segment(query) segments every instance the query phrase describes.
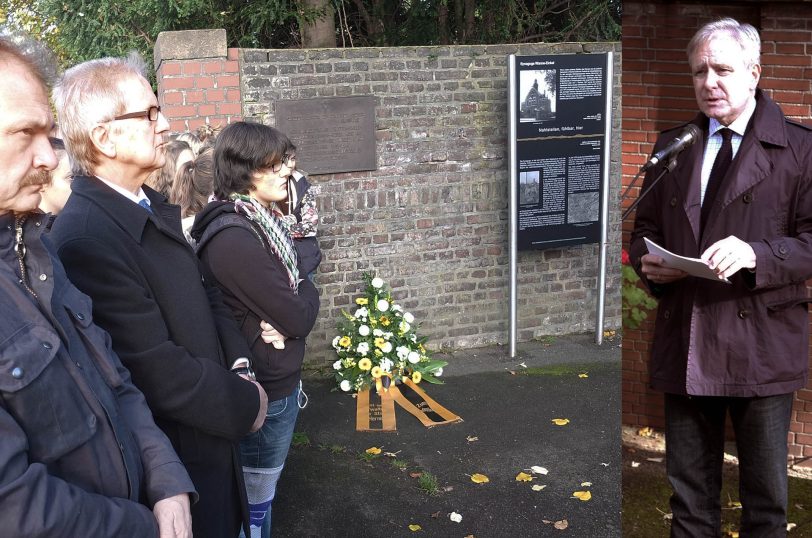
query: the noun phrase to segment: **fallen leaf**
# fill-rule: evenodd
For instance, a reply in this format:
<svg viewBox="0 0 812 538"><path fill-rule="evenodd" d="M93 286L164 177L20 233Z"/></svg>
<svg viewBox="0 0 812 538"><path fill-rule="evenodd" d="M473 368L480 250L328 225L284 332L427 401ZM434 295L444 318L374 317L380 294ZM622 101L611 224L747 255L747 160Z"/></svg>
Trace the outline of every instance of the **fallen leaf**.
<svg viewBox="0 0 812 538"><path fill-rule="evenodd" d="M592 486L592 483L590 482L582 482L581 485L583 487L588 487Z"/></svg>
<svg viewBox="0 0 812 538"><path fill-rule="evenodd" d="M615 330L605 330L604 332L604 336L610 338L614 336L615 336L616 332Z"/></svg>
<svg viewBox="0 0 812 538"><path fill-rule="evenodd" d="M654 433L651 427L643 427L638 430L637 434L640 436L647 437L651 437Z"/></svg>
<svg viewBox="0 0 812 538"><path fill-rule="evenodd" d="M634 468L636 468L640 466L640 462L634 461L631 462L631 467Z"/></svg>
<svg viewBox="0 0 812 538"><path fill-rule="evenodd" d="M463 538L474 538L476 537L472 534L468 534L470 535L467 535Z"/></svg>
<svg viewBox="0 0 812 538"><path fill-rule="evenodd" d="M602 462L599 464L605 467L607 467L611 464Z"/></svg>
<svg viewBox="0 0 812 538"><path fill-rule="evenodd" d="M589 501L591 498L591 493L588 491L575 491L572 496L582 501Z"/></svg>
<svg viewBox="0 0 812 538"><path fill-rule="evenodd" d="M414 532L422 530L422 528L420 525L416 524L411 524L407 527L413 532Z"/></svg>
<svg viewBox="0 0 812 538"><path fill-rule="evenodd" d="M527 368L527 366L525 362L523 362L518 365L519 366L523 368Z"/></svg>
<svg viewBox="0 0 812 538"><path fill-rule="evenodd" d="M512 370L508 370L508 371L510 374L515 376L516 375L518 374L516 372Z"/></svg>
<svg viewBox="0 0 812 538"><path fill-rule="evenodd" d="M489 479L486 475L478 473L474 473L476 474L471 475L471 480L476 483L488 483Z"/></svg>
<svg viewBox="0 0 812 538"><path fill-rule="evenodd" d="M466 439L469 443L472 442L478 441L480 439L476 436L467 436Z"/></svg>
<svg viewBox="0 0 812 538"><path fill-rule="evenodd" d="M440 517L441 513L441 511L434 512L436 513L431 514L431 516L433 519L437 519Z"/></svg>
<svg viewBox="0 0 812 538"><path fill-rule="evenodd" d="M396 452L384 452L384 455L388 457L395 458L396 458L400 451Z"/></svg>
<svg viewBox="0 0 812 538"><path fill-rule="evenodd" d="M537 485L534 485L530 488L534 491L540 491L547 487L545 486L547 485L535 484Z"/></svg>
<svg viewBox="0 0 812 538"><path fill-rule="evenodd" d="M567 424L570 422L569 419L565 418L556 418L551 420L555 425L562 426Z"/></svg>
<svg viewBox="0 0 812 538"><path fill-rule="evenodd" d="M739 532L737 531L727 531L727 535L731 538L739 538Z"/></svg>
<svg viewBox="0 0 812 538"><path fill-rule="evenodd" d="M646 458L647 460L648 461L656 463L662 463L664 460L664 458L660 457L654 457L652 458Z"/></svg>
<svg viewBox="0 0 812 538"><path fill-rule="evenodd" d="M381 448L372 446L364 451L368 454L375 455L381 454L382 451Z"/></svg>
<svg viewBox="0 0 812 538"><path fill-rule="evenodd" d="M797 525L796 523L788 523L787 526L787 532L791 531L798 526Z"/></svg>
<svg viewBox="0 0 812 538"><path fill-rule="evenodd" d="M545 524L549 524L554 523L550 520L544 519L542 519L542 522Z"/></svg>
<svg viewBox="0 0 812 538"><path fill-rule="evenodd" d="M448 492L453 491L454 487L452 486L445 486L441 489L445 492Z"/></svg>
<svg viewBox="0 0 812 538"><path fill-rule="evenodd" d="M567 528L568 526L568 521L566 520L559 520L561 521L557 521L553 524L554 528L558 529L559 530L563 530Z"/></svg>
<svg viewBox="0 0 812 538"><path fill-rule="evenodd" d="M548 474L548 470L546 468L538 466L534 466L529 469L535 474L547 475Z"/></svg>
<svg viewBox="0 0 812 538"><path fill-rule="evenodd" d="M454 522L459 523L463 520L461 514L454 512L453 512L449 514L449 519Z"/></svg>
<svg viewBox="0 0 812 538"><path fill-rule="evenodd" d="M663 519L669 521L673 519L673 514L671 513L667 513L663 515Z"/></svg>
<svg viewBox="0 0 812 538"><path fill-rule="evenodd" d="M727 506L730 508L737 509L741 509L742 507L742 503L737 501L728 501Z"/></svg>
<svg viewBox="0 0 812 538"><path fill-rule="evenodd" d="M581 373L577 376L580 378L587 378L589 377L587 373Z"/></svg>
<svg viewBox="0 0 812 538"><path fill-rule="evenodd" d="M418 477L422 476L422 472L412 472L408 474L410 475L409 476L413 478L420 478Z"/></svg>
<svg viewBox="0 0 812 538"><path fill-rule="evenodd" d="M515 480L518 481L524 482L528 482L533 480L533 476L523 472L521 472L516 475Z"/></svg>

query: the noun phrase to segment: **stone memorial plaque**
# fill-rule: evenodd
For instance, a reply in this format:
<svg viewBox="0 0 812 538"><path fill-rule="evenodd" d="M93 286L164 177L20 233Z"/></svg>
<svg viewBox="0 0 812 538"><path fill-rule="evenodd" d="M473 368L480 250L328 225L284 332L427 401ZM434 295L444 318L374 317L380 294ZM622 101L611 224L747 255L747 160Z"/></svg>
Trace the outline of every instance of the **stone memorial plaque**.
<svg viewBox="0 0 812 538"><path fill-rule="evenodd" d="M276 127L288 136L296 146L297 167L309 174L320 174L372 170L377 169L375 126L375 96L354 96L275 101Z"/></svg>

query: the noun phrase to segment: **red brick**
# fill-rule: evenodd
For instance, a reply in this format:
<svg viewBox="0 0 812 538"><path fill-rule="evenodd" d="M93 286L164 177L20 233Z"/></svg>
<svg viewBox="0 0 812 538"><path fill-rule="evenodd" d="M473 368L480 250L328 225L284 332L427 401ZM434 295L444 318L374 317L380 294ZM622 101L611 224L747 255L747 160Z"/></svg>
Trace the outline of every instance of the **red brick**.
<svg viewBox="0 0 812 538"><path fill-rule="evenodd" d="M242 110L240 103L218 103L217 106L218 114L223 115L227 115L240 114Z"/></svg>
<svg viewBox="0 0 812 538"><path fill-rule="evenodd" d="M168 105L183 104L184 94L185 93L177 91L171 91L167 92L163 92L161 95L163 100L162 106Z"/></svg>
<svg viewBox="0 0 812 538"><path fill-rule="evenodd" d="M214 88L215 84L215 80L214 77L208 76L200 76L195 79L195 87L199 89L203 89Z"/></svg>
<svg viewBox="0 0 812 538"><path fill-rule="evenodd" d="M168 118L177 118L194 116L196 112L195 107L190 105L176 105L162 108L163 114Z"/></svg>
<svg viewBox="0 0 812 538"><path fill-rule="evenodd" d="M224 100L225 92L221 89L210 89L206 91L206 99L209 103L220 102Z"/></svg>
<svg viewBox="0 0 812 538"><path fill-rule="evenodd" d="M159 68L158 76L161 77L166 76L177 75L181 74L181 64L177 62L172 61L168 62L162 62Z"/></svg>
<svg viewBox="0 0 812 538"><path fill-rule="evenodd" d="M184 75L196 75L200 74L201 70L201 63L197 61L185 61L182 65Z"/></svg>
<svg viewBox="0 0 812 538"><path fill-rule="evenodd" d="M241 102L241 93L239 89L230 89L226 91L226 96L225 100L232 102Z"/></svg>
<svg viewBox="0 0 812 538"><path fill-rule="evenodd" d="M177 77L173 78L164 78L161 83L161 85L163 90L180 89L193 88L194 86L195 79L190 77Z"/></svg>
<svg viewBox="0 0 812 538"><path fill-rule="evenodd" d="M218 74L223 72L223 62L220 60L211 60L204 63L203 68L203 74L212 74L216 73Z"/></svg>
<svg viewBox="0 0 812 538"><path fill-rule="evenodd" d="M239 87L239 76L235 75L222 75L216 77L216 85L218 88L235 87Z"/></svg>
<svg viewBox="0 0 812 538"><path fill-rule="evenodd" d="M201 103L204 99L204 92L199 90L195 91L190 90L186 92L186 98L185 96L186 103Z"/></svg>
<svg viewBox="0 0 812 538"><path fill-rule="evenodd" d="M200 116L212 116L216 114L216 106L213 104L202 104L197 107L197 114Z"/></svg>
<svg viewBox="0 0 812 538"><path fill-rule="evenodd" d="M223 63L223 72L228 73L239 73L239 62L235 60L230 60Z"/></svg>
<svg viewBox="0 0 812 538"><path fill-rule="evenodd" d="M228 60L238 60L239 58L239 49L237 48L228 48L227 52L227 56Z"/></svg>

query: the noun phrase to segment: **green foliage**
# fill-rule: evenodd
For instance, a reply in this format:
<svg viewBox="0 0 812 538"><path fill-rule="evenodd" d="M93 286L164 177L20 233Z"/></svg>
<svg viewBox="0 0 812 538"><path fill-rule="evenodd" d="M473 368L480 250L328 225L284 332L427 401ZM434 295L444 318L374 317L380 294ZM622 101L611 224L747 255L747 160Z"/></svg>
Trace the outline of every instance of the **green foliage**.
<svg viewBox="0 0 812 538"><path fill-rule="evenodd" d="M621 266L622 276L622 323L624 328L631 329L636 329L646 319L648 312L657 306L656 300L649 295L646 290L639 286L639 278L632 267L625 264Z"/></svg>
<svg viewBox="0 0 812 538"><path fill-rule="evenodd" d="M455 44L485 44L523 42L602 41L620 39L621 0L324 0L320 6L301 0L129 0L6 0L0 5L0 22L25 31L48 44L66 66L101 56L122 56L132 50L138 50L151 66L153 48L159 32L173 30L222 28L226 30L230 47L263 48L290 48L302 46L300 26L321 16L331 1L339 46L389 46Z"/></svg>
<svg viewBox="0 0 812 538"><path fill-rule="evenodd" d="M437 477L429 472L422 472L418 478L418 487L425 492L428 496L435 496L439 494L440 490Z"/></svg>

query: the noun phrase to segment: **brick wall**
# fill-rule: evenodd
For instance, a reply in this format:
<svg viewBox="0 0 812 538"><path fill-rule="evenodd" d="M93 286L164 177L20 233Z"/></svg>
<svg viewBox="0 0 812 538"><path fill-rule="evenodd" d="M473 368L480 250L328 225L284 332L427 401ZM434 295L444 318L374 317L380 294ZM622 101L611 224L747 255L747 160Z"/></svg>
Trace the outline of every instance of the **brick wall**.
<svg viewBox="0 0 812 538"><path fill-rule="evenodd" d="M374 271L391 285L396 299L420 321L432 349L460 349L508 341L508 242L507 54L537 54L615 51L614 109L619 111L619 46L615 44L520 45L290 50L241 50L220 60L231 69L231 57L238 60L243 119L275 125L274 103L280 100L328 96L373 95L376 99L377 171L311 176L312 182L321 186L319 236L324 258L316 279L323 300L319 319L309 338L308 361L331 361L330 343L342 308L347 308L360 286L361 271ZM519 341L545 336L594 331L597 295L598 245L587 245L542 251L522 252L519 256ZM605 327L618 328L620 324L619 285L620 230L617 205L611 207ZM162 103L174 93L179 106L186 106L206 76L191 68L194 86L168 88L164 84L183 79L186 65L200 63L193 56L166 61L178 74L167 75L165 65L158 64L158 80ZM620 182L619 139L613 141L611 200L616 200ZM173 131L188 128L203 120L184 108L182 116L173 116ZM205 92L203 101L195 106L216 105ZM621 126L616 115L613 130Z"/></svg>
<svg viewBox="0 0 812 538"><path fill-rule="evenodd" d="M762 76L760 86L779 103L787 116L812 125L812 6L781 2L744 3L740 2L641 2L625 0L624 5L622 46L624 51L623 73L622 146L623 184L627 185L648 156L660 130L691 119L697 111L685 50L690 37L704 23L723 16L729 16L754 25L762 34ZM647 388L647 363L653 324L648 320L639 330L623 332L623 422L632 425L663 427L662 396ZM812 385L797 394L790 437L790 452L795 457L812 456ZM633 220L623 224L623 244L627 246Z"/></svg>

